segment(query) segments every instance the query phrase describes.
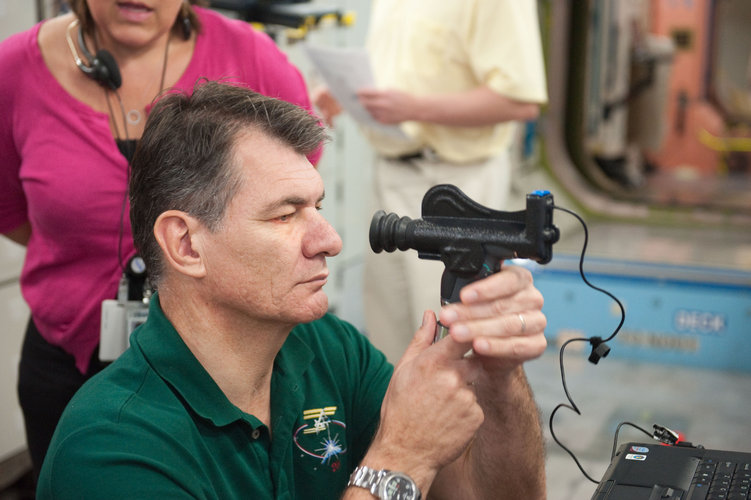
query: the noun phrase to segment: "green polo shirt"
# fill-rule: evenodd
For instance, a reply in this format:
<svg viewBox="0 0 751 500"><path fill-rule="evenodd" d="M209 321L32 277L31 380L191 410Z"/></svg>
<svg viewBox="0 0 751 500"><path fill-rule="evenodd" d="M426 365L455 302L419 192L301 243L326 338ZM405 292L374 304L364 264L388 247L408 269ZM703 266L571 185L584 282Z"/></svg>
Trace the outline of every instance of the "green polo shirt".
<svg viewBox="0 0 751 500"><path fill-rule="evenodd" d="M148 320L131 335L131 347L115 362L84 385L65 410L52 441L37 487L38 499L143 499L147 498L246 499L314 499L339 498L345 487L350 473L363 457L377 426L381 403L392 373L392 366L354 327L330 315L292 330L276 359L271 384L271 426L274 436L258 419L231 404L164 316L157 295L152 302Z"/></svg>

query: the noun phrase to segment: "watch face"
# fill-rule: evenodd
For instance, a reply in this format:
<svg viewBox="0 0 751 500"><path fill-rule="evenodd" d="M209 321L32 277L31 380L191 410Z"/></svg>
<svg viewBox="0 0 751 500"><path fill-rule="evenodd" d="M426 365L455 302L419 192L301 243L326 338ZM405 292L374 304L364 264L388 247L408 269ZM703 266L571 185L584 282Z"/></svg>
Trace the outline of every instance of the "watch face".
<svg viewBox="0 0 751 500"><path fill-rule="evenodd" d="M405 476L397 473L393 473L386 477L385 477L379 489L380 491L380 498L387 500L415 500L418 498L416 485L412 480Z"/></svg>

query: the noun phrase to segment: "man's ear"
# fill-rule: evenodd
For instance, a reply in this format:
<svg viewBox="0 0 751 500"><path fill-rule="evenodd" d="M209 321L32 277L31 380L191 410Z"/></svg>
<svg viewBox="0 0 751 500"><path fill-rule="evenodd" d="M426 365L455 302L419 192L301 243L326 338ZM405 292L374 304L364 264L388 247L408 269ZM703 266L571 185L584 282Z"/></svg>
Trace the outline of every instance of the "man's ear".
<svg viewBox="0 0 751 500"><path fill-rule="evenodd" d="M157 219L154 225L154 235L163 252L166 264L179 273L196 278L205 277L206 269L198 232L206 229L198 220L182 211L174 210L169 210L162 213Z"/></svg>

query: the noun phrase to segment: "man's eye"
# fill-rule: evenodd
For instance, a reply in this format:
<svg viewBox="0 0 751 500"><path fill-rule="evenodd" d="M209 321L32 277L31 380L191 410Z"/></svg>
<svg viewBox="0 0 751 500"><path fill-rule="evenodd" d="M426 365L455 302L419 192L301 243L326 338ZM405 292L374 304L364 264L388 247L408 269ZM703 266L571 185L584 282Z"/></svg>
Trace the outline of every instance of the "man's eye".
<svg viewBox="0 0 751 500"><path fill-rule="evenodd" d="M281 216L276 219L281 222L286 222L292 218L293 214L291 212L290 214L286 214Z"/></svg>

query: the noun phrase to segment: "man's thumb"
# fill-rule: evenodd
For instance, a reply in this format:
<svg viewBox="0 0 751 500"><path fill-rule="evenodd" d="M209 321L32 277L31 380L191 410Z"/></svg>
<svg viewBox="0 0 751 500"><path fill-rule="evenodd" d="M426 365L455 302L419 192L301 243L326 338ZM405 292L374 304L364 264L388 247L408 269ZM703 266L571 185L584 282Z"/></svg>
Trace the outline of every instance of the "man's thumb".
<svg viewBox="0 0 751 500"><path fill-rule="evenodd" d="M423 314L422 323L420 327L416 332L412 340L406 350L402 358L404 360L410 359L416 356L431 345L435 336L436 324L436 318L434 313L427 309Z"/></svg>

